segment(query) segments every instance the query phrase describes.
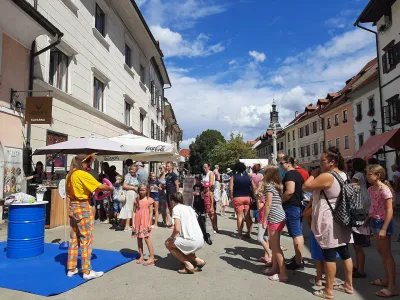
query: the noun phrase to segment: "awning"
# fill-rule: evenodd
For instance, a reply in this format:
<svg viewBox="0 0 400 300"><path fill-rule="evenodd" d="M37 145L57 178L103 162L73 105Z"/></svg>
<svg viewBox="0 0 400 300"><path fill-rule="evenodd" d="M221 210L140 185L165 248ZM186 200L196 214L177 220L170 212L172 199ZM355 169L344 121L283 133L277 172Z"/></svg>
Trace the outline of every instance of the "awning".
<svg viewBox="0 0 400 300"><path fill-rule="evenodd" d="M400 129L397 129L369 137L367 141L358 150L351 158L356 158L369 159L384 146L387 146L396 150L400 150Z"/></svg>

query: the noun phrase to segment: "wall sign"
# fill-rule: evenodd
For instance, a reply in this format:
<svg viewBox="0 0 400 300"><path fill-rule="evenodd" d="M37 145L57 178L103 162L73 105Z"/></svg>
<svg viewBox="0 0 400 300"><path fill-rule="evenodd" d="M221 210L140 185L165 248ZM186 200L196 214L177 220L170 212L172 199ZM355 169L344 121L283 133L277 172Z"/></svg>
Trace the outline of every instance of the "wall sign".
<svg viewBox="0 0 400 300"><path fill-rule="evenodd" d="M24 175L23 172L23 150L18 148L4 147L4 171L3 198L10 194L22 191L22 180Z"/></svg>
<svg viewBox="0 0 400 300"><path fill-rule="evenodd" d="M31 124L52 124L52 103L53 97L27 97L26 101L25 122Z"/></svg>

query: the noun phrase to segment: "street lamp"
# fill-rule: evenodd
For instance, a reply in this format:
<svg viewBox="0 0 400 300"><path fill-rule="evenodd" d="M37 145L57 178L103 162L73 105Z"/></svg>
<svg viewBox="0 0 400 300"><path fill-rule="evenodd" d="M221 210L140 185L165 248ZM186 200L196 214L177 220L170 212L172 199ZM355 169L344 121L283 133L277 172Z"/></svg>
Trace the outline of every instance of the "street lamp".
<svg viewBox="0 0 400 300"><path fill-rule="evenodd" d="M131 125L128 129L128 133L131 134L135 133L134 132L134 130Z"/></svg>
<svg viewBox="0 0 400 300"><path fill-rule="evenodd" d="M383 129L381 128L377 128L377 126L378 122L374 119L370 122L371 126L371 131L370 129L371 136L375 135L375 131L378 129Z"/></svg>

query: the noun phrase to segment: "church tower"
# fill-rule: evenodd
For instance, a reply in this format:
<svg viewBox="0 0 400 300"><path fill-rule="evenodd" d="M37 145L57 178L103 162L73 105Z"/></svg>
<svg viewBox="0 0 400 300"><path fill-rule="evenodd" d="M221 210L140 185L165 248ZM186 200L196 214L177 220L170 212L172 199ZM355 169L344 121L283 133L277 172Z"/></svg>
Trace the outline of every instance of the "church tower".
<svg viewBox="0 0 400 300"><path fill-rule="evenodd" d="M281 130L283 129L279 122L279 112L277 111L275 102L273 99L272 109L270 113L270 124L268 128L268 130L274 130L273 125L275 122L275 127L277 131Z"/></svg>

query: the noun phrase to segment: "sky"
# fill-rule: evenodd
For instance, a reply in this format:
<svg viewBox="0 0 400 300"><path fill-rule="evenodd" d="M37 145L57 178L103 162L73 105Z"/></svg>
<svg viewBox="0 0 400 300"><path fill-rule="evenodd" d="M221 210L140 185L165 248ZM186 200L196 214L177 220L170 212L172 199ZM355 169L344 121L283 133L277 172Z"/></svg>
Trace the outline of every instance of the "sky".
<svg viewBox="0 0 400 300"><path fill-rule="evenodd" d="M160 44L173 88L165 90L165 95L172 104L178 122L183 131L182 148L187 148L202 131L209 129L219 130L227 139L231 132L243 134L245 140L253 140L265 133L270 121L269 114L273 98L278 106L280 124L284 126L293 119L296 111L303 112L305 106L325 97L327 93L338 91L345 85L345 81L353 76L376 55L374 35L352 26L369 0L289 0L284 2L276 0L136 0L153 34Z"/></svg>

